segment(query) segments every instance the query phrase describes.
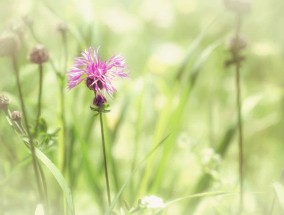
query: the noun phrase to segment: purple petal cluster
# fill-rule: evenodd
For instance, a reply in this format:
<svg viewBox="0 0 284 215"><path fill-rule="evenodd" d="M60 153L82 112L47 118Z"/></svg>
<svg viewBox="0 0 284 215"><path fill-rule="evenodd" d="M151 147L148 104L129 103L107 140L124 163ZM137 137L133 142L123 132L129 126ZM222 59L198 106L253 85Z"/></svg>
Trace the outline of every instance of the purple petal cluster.
<svg viewBox="0 0 284 215"><path fill-rule="evenodd" d="M115 55L106 61L101 60L98 51L90 47L89 49L82 52L82 56L75 58L75 62L72 68L68 73L69 80L68 83L68 88L71 89L79 84L83 81L85 81L86 85L89 89L94 91L96 97L100 96L104 97L107 92L111 97L116 90L112 83L113 80L118 77L123 78L127 77L125 59L119 55Z"/></svg>

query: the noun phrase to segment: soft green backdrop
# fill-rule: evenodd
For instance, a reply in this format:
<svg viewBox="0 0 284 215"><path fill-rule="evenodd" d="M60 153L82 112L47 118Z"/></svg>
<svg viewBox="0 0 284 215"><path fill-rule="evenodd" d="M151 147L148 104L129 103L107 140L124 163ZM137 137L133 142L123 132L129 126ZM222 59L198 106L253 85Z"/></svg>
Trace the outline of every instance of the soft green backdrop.
<svg viewBox="0 0 284 215"><path fill-rule="evenodd" d="M127 60L130 79L115 82L118 91L110 103L111 112L106 115L108 135L107 139L113 158L111 165L111 187L113 197L131 173L132 169L164 138L170 135L166 140L134 175L132 180L125 189L116 209L126 208L124 202L135 208L139 198L152 194L159 196L166 202L195 193L202 176L210 178L212 183L208 186L201 183L201 191L219 191L238 192L238 156L236 135L229 141L227 151L219 154L217 149L226 133L234 124L236 116L235 93L235 74L233 68L224 68L224 62L230 57L227 49L230 38L234 33L235 20L234 15L223 6L223 1L153 0L123 0L119 1L109 0L102 1L96 0L40 0L36 1L0 0L0 31L4 32L11 28L20 29L23 42L19 56L21 76L30 121L35 120L38 88L37 67L28 62L27 57L29 50L37 43L27 29L23 25L22 18L27 15L32 19L35 33L43 44L49 49L51 57L58 69L63 73L63 47L60 35L56 29L61 22L68 26L67 40L68 46L68 68L72 67L73 59L90 46L99 47L104 60L116 53L121 53ZM244 54L246 58L241 70L244 129L245 177L245 202L246 214L269 214L274 194L272 184L280 178L283 168L284 112L283 87L284 43L283 16L284 4L282 0L264 1L253 1L250 13L244 16L241 30L248 44ZM89 108L92 101L92 93L82 86L71 91L65 90L68 142L73 144L72 162L70 161L70 173L65 176L73 191L75 206L77 214L101 214L104 207L99 200L105 201L105 193L102 165L101 147L98 121ZM36 201L35 183L30 161L23 162L30 154L6 122L4 114L0 114L0 200L0 214L32 214L35 209ZM199 199L200 203L196 208L189 198L173 204L166 209L166 214L237 214L238 197L236 193L229 196L217 196ZM48 62L44 67L43 116L48 125L48 132L54 132L58 127L58 86L55 73ZM20 108L12 69L9 58L0 58L0 90L11 98L10 110L16 110ZM46 169L50 199L55 212L60 198L60 189L50 173ZM57 141L44 152L56 164ZM191 72L198 73L195 83L190 82ZM177 77L183 62L186 66L179 80ZM279 210L277 204L275 211Z"/></svg>

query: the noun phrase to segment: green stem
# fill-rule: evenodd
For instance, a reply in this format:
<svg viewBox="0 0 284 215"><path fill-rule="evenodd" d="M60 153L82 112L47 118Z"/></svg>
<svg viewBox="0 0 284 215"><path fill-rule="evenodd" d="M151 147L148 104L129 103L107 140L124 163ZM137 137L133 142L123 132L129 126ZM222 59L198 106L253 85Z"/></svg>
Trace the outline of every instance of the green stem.
<svg viewBox="0 0 284 215"><path fill-rule="evenodd" d="M45 199L44 196L40 177L41 178L39 170L39 166L35 152L35 148L32 135L31 134L28 124L28 122L25 105L24 102L22 90L20 82L18 65L17 64L17 60L15 55L12 55L12 63L13 69L15 73L17 86L20 99L20 102L23 116L24 122L27 132L29 140L32 157L33 168L36 176L36 182L40 198L41 202L42 201ZM47 206L46 204L45 211Z"/></svg>
<svg viewBox="0 0 284 215"><path fill-rule="evenodd" d="M60 99L59 97L60 103L60 122L62 130L61 133L60 137L59 150L58 149L59 155L59 165L62 172L63 173L65 172L66 162L66 155L65 157L66 149L65 136L66 132L65 123L65 106L64 83L64 79L62 78L59 79L60 83L60 94L59 92Z"/></svg>
<svg viewBox="0 0 284 215"><path fill-rule="evenodd" d="M242 121L241 110L242 106L241 99L241 94L240 79L240 75L239 66L237 66L236 69L236 79L237 97L237 103L238 121L238 139L239 157L239 167L240 193L240 206L242 211L243 205L243 185L244 175L243 166L244 162L243 149L243 134Z"/></svg>
<svg viewBox="0 0 284 215"><path fill-rule="evenodd" d="M101 133L102 138L103 154L104 162L105 176L107 191L107 195L109 206L111 205L111 199L110 192L109 179L108 172L107 161L106 152L105 141L104 134L103 123L102 112L99 113L100 117Z"/></svg>
<svg viewBox="0 0 284 215"><path fill-rule="evenodd" d="M235 67L236 79L236 100L237 108L238 128L238 137L239 161L239 171L240 191L240 212L242 212L243 208L243 197L244 193L243 189L244 173L243 167L244 163L243 148L243 135L242 116L241 111L242 107L241 96L241 92L240 73L240 62L236 61ZM237 16L236 33L236 38L238 38L239 36L240 29L241 23L241 19L240 15ZM236 47L239 47L239 44L236 44ZM240 40L236 39L237 43L240 42L238 41ZM237 53L238 57L239 53Z"/></svg>
<svg viewBox="0 0 284 215"><path fill-rule="evenodd" d="M38 101L38 105L37 109L38 111L36 121L35 134L39 133L38 132L39 121L40 119L41 113L41 109L42 93L43 77L43 68L42 64L39 64L39 88Z"/></svg>
<svg viewBox="0 0 284 215"><path fill-rule="evenodd" d="M3 111L6 113L6 118L9 124L10 125L14 127L18 133L18 134L23 135L21 136L27 135L25 130L23 128L20 120L18 121L12 120L11 117L10 110L8 109ZM45 214L50 214L48 205L49 205L48 193L47 189L47 185L44 173L42 168L40 164L38 162L39 168L39 169L42 179L42 184L44 192L47 195L43 196L45 197L45 204L48 206L46 207L45 208ZM24 141L23 141L25 145L26 145L29 150L31 150L30 148L31 146L27 143ZM35 152L38 153L39 153L39 149L38 151L35 147ZM7 180L7 179L8 178L4 179ZM37 155L38 157L38 154Z"/></svg>

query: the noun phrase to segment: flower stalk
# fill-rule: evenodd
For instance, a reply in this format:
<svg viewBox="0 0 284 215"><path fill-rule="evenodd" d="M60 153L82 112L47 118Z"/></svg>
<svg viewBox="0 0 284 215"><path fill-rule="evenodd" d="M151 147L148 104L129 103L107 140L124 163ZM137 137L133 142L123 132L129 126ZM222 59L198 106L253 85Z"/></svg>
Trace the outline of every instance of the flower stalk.
<svg viewBox="0 0 284 215"><path fill-rule="evenodd" d="M48 204L47 189L46 189L42 187L46 187L45 183L46 183L44 178L43 171L40 170L40 165L38 162L35 152L34 140L29 128L28 122L25 105L24 102L23 94L20 82L19 71L17 63L17 59L15 54L11 55L12 64L16 79L16 83L19 95L22 112L24 121L24 123L29 141L29 145L28 146L31 152L32 157L32 161L34 172L35 172L36 180L37 187L40 199L43 202L45 202L45 210L46 214L49 214L48 209Z"/></svg>
<svg viewBox="0 0 284 215"><path fill-rule="evenodd" d="M38 132L40 116L41 116L41 108L42 98L42 94L43 78L43 65L41 64L38 65L39 71L39 86L38 101L37 110L38 110L37 114L35 130L35 134L39 133Z"/></svg>
<svg viewBox="0 0 284 215"><path fill-rule="evenodd" d="M107 191L107 196L109 207L111 204L111 199L110 190L109 179L108 170L107 159L105 141L104 135L103 120L102 111L99 112L100 118L101 135L102 141L103 155L104 165L105 179Z"/></svg>
<svg viewBox="0 0 284 215"><path fill-rule="evenodd" d="M239 153L238 157L239 167L239 182L240 186L239 213L242 213L244 206L244 155L243 150L244 146L243 141L243 132L242 111L241 88L240 72L241 64L245 59L245 57L241 55L241 50L246 48L246 42L240 35L241 23L241 19L245 14L249 12L250 8L250 2L247 0L225 0L224 2L227 9L234 13L236 18L235 31L235 37L231 40L231 44L230 50L232 58L224 63L227 66L234 65L235 69L235 74L236 96L237 116L238 138L238 149Z"/></svg>
<svg viewBox="0 0 284 215"><path fill-rule="evenodd" d="M239 159L238 157L239 165L239 173L240 193L240 212L242 212L244 203L244 190L243 186L244 182L244 165L243 144L243 132L242 111L241 91L240 70L241 63L238 59L235 63L235 74L236 94L237 113L238 125L238 141ZM235 38L239 38L240 38L239 31L240 33L241 21L241 16L237 15L236 27L236 31ZM240 40L236 39L236 46L239 47L240 45ZM241 50L237 49L237 56L240 56L239 51Z"/></svg>
<svg viewBox="0 0 284 215"><path fill-rule="evenodd" d="M72 68L68 73L69 80L68 81L68 88L71 89L78 85L84 81L86 87L94 93L93 106L90 107L90 109L100 115L101 136L102 140L103 156L105 179L107 191L107 196L109 207L111 204L111 199L109 178L108 169L106 147L105 139L104 134L103 113L110 112L106 108L108 107L107 100L105 96L107 93L111 98L116 89L112 83L113 79L117 77L124 78L128 76L124 71L126 68L125 61L123 57L119 55L115 55L106 61L101 60L97 50L96 50L91 47L89 49L82 52L82 56L75 58L75 62Z"/></svg>
<svg viewBox="0 0 284 215"><path fill-rule="evenodd" d="M39 75L39 91L38 96L37 113L35 129L35 135L37 135L38 134L39 124L41 113L42 95L43 77L43 63L47 62L49 59L49 53L45 46L41 44L37 44L32 50L29 56L29 59L31 63L36 64L38 65Z"/></svg>

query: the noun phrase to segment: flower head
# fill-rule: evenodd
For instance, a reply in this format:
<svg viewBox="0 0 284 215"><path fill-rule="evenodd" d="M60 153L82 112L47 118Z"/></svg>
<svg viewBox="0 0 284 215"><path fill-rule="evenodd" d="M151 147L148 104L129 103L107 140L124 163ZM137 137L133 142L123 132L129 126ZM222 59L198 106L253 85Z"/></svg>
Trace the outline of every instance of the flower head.
<svg viewBox="0 0 284 215"><path fill-rule="evenodd" d="M21 121L22 116L20 112L18 111L13 111L11 114L11 118L13 121L17 121L17 122Z"/></svg>
<svg viewBox="0 0 284 215"><path fill-rule="evenodd" d="M107 92L111 97L116 90L112 83L113 79L117 77L123 78L129 76L125 72L126 67L124 58L119 55L115 55L106 61L101 60L97 50L94 50L91 46L89 49L82 52L82 56L75 58L75 63L72 69L68 73L69 79L68 84L68 88L71 89L79 84L83 81L85 81L88 88L94 91L96 95L105 95Z"/></svg>
<svg viewBox="0 0 284 215"><path fill-rule="evenodd" d="M48 61L49 59L49 55L48 51L45 47L44 45L40 44L38 45L36 45L32 50L29 55L29 59L32 63L39 64L43 64L43 63Z"/></svg>
<svg viewBox="0 0 284 215"><path fill-rule="evenodd" d="M0 57L9 57L18 53L20 49L20 43L19 39L15 33L10 32L6 32L0 35Z"/></svg>
<svg viewBox="0 0 284 215"><path fill-rule="evenodd" d="M10 101L8 97L2 94L0 96L0 109L4 110L5 112L7 110L10 103Z"/></svg>

